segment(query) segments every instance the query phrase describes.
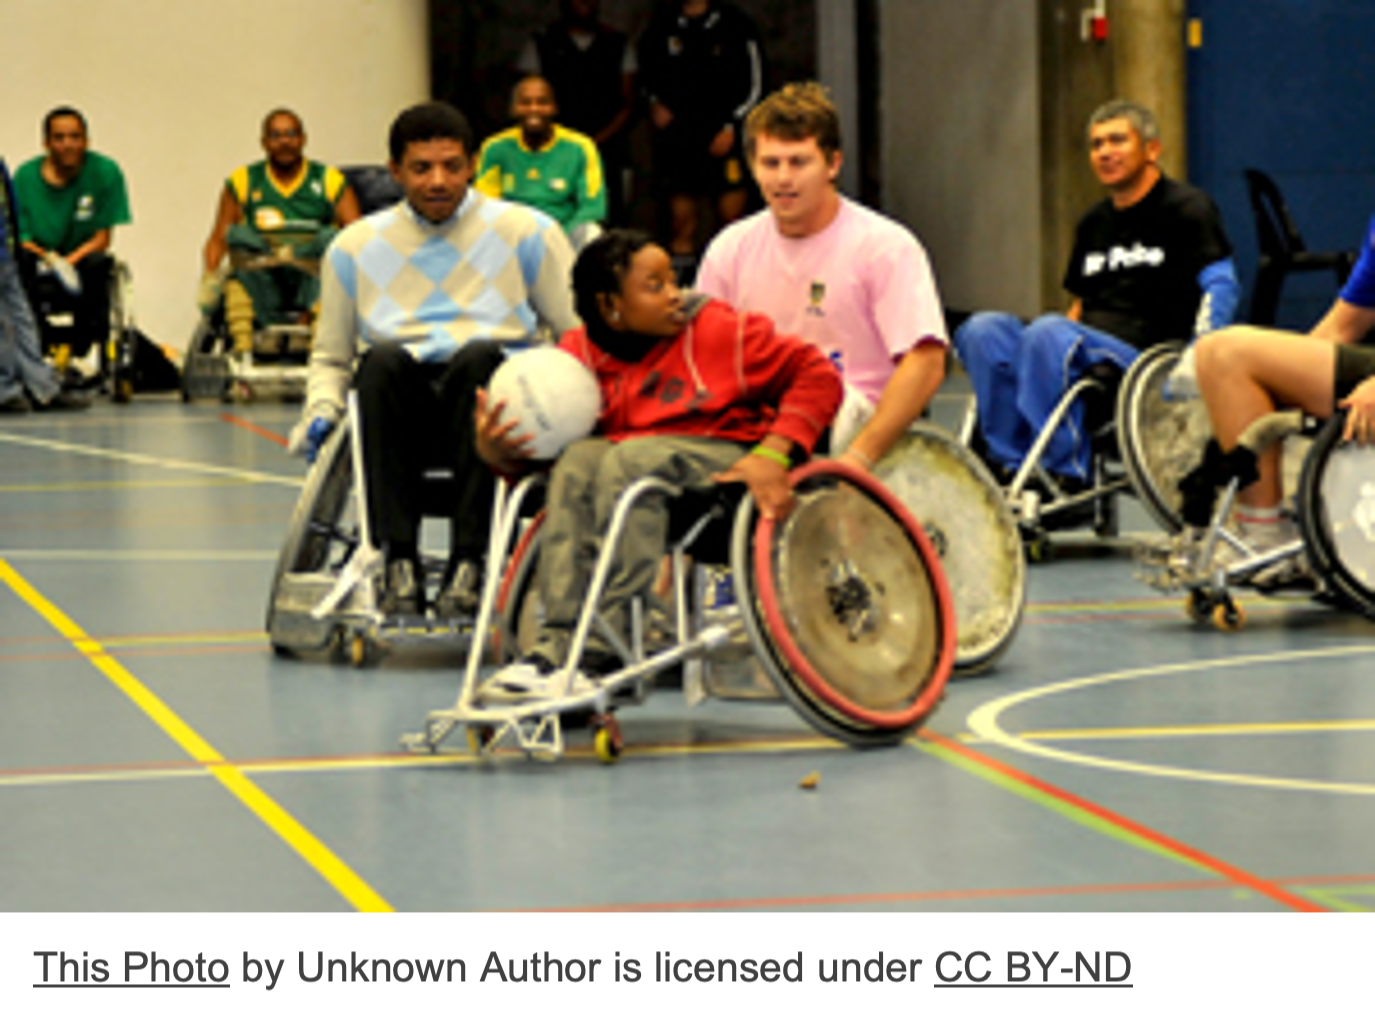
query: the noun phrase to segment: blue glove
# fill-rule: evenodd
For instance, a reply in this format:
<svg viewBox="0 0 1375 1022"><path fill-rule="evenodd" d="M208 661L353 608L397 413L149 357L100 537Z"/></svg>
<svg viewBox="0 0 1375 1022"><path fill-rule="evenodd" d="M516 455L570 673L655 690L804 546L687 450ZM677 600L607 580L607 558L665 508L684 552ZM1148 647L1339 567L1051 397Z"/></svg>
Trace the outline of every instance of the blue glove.
<svg viewBox="0 0 1375 1022"><path fill-rule="evenodd" d="M324 417L316 417L308 426L305 438L304 453L307 464L314 464L321 448L334 429L334 422Z"/></svg>

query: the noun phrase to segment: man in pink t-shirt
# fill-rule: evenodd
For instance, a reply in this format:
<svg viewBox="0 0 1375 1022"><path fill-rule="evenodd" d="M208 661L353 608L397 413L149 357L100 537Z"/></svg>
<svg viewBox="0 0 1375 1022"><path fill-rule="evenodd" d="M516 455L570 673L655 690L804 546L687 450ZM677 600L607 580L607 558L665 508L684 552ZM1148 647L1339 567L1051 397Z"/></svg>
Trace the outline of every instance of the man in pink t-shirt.
<svg viewBox="0 0 1375 1022"><path fill-rule="evenodd" d="M742 310L761 311L773 318L780 331L800 335L822 349L842 372L848 393L832 434L832 451L869 470L922 412L944 378L947 341L943 313L926 253L912 233L901 225L840 195L835 184L841 165L839 118L823 87L810 83L787 85L755 107L745 122L745 153L769 208L726 228L709 245L696 280L697 288Z"/></svg>

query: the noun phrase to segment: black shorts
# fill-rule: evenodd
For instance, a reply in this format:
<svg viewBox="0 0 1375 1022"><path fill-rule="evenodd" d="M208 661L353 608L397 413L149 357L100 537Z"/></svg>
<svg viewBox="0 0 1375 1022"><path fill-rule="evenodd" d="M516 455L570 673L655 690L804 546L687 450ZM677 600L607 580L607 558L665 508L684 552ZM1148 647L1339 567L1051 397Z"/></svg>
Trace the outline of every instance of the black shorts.
<svg viewBox="0 0 1375 1022"><path fill-rule="evenodd" d="M711 137L695 133L664 131L656 137L654 150L655 186L659 196L685 195L714 197L724 193L747 188L748 182L739 129L737 129L735 144L725 157L713 157L709 151Z"/></svg>
<svg viewBox="0 0 1375 1022"><path fill-rule="evenodd" d="M1366 379L1375 375L1375 345L1359 344L1361 345L1343 344L1337 347L1334 377L1334 404L1346 398L1354 388Z"/></svg>

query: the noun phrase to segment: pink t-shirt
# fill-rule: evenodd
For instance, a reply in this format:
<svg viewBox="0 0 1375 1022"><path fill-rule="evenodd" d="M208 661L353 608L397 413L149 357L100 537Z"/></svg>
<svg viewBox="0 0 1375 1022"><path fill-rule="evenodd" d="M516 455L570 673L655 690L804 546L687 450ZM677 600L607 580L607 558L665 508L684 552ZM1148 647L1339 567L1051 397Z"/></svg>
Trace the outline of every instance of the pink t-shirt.
<svg viewBox="0 0 1375 1022"><path fill-rule="evenodd" d="M762 312L773 318L779 331L799 335L820 347L841 371L846 382L875 404L894 370L896 360L920 342L948 343L942 308L925 250L909 230L896 222L843 197L836 217L822 232L801 239L781 235L768 209L727 227L710 244L698 272L696 288L739 309Z"/></svg>

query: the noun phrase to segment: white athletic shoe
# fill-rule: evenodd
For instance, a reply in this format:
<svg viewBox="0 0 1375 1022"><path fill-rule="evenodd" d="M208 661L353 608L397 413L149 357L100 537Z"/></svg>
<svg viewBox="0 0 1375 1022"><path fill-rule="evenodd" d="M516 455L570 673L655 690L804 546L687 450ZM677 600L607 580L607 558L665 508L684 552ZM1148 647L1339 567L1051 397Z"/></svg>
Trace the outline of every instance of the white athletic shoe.
<svg viewBox="0 0 1375 1022"><path fill-rule="evenodd" d="M560 668L547 669L548 665L542 659L526 658L500 670L479 687L477 700L485 704L514 704L585 695L597 690L598 682L580 670L574 671L571 686L567 684L567 673Z"/></svg>
<svg viewBox="0 0 1375 1022"><path fill-rule="evenodd" d="M1291 518L1281 518L1278 528L1270 528L1259 534L1240 524L1234 524L1233 529L1251 549L1244 554L1221 541L1214 553L1213 564L1224 568L1265 553L1278 547L1293 544L1299 537L1298 529ZM1291 587L1305 583L1312 577L1306 554L1301 549L1292 555L1259 569L1244 579L1245 584L1261 590L1271 590Z"/></svg>

